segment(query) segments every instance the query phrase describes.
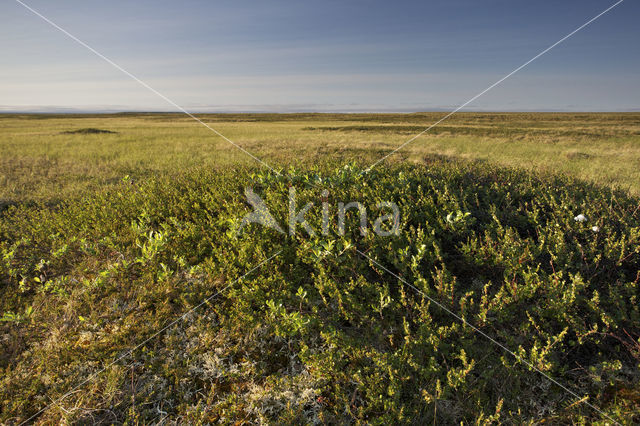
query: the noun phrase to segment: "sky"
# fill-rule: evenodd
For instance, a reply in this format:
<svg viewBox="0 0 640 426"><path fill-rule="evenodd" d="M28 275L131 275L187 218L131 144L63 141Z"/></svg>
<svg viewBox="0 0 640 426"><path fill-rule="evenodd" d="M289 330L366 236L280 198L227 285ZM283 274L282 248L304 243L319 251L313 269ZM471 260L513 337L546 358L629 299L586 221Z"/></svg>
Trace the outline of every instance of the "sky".
<svg viewBox="0 0 640 426"><path fill-rule="evenodd" d="M23 0L24 2L185 109L191 112L239 111L400 112L454 109L610 6L616 0L505 0L373 1L355 0L171 1ZM0 1L0 111L176 111L175 107L38 17L15 0ZM640 111L640 0L627 0L466 107L476 111Z"/></svg>

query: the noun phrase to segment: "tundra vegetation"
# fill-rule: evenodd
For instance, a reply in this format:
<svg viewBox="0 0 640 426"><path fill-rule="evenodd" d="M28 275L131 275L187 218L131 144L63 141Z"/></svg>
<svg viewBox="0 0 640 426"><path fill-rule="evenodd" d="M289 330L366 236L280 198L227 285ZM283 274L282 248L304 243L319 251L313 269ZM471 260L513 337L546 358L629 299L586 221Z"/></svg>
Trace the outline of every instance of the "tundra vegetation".
<svg viewBox="0 0 640 426"><path fill-rule="evenodd" d="M496 423L638 424L640 413L640 114L459 114L365 174L366 167L440 117L441 113L401 115L273 114L203 115L209 124L275 168L280 175L260 165L189 118L171 114L0 116L0 423L17 424L32 417L35 423L258 423L489 424ZM240 225L251 209L244 194L248 187L261 197L276 222L287 224L289 188L295 188L298 205L314 204L305 217L312 229L322 229L323 201L330 210L332 232L285 234L258 224ZM393 201L401 211L398 232L388 236L362 231L358 209L347 210L344 229L337 230L338 204L360 201L374 219L387 213L378 203ZM487 336L512 351L513 355L489 340Z"/></svg>

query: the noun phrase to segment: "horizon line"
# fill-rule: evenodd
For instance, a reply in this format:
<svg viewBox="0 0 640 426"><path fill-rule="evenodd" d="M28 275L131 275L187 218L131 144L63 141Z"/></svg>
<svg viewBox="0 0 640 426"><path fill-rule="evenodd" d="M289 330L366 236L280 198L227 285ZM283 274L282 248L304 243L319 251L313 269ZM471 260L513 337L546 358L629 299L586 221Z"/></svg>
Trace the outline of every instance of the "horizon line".
<svg viewBox="0 0 640 426"><path fill-rule="evenodd" d="M452 108L436 107L420 109L400 108L338 108L334 109L324 108L299 108L283 106L279 108L262 108L256 106L252 108L222 108L215 110L207 109L190 109L189 112L195 114L336 114L412 114L446 112L450 112ZM21 114L46 115L85 115L146 114L171 114L184 115L182 111L169 110L112 108L94 108L57 107L43 106L23 109L19 107L6 107L0 105L0 114L4 115ZM495 109L471 108L457 113L633 113L640 112L640 106L635 108L601 109L545 108L515 109Z"/></svg>

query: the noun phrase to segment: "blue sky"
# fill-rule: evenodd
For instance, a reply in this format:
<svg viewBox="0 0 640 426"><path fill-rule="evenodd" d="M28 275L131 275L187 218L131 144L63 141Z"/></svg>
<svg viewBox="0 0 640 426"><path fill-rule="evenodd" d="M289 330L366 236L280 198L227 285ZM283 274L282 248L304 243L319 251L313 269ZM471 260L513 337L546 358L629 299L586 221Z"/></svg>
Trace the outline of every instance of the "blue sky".
<svg viewBox="0 0 640 426"><path fill-rule="evenodd" d="M493 0L407 1L179 1L62 1L24 0L25 2L180 105L192 111L416 111L455 108L609 6L614 0L547 1ZM640 1L628 0L470 105L468 110L576 110L585 111L640 110ZM173 110L173 107L12 0L0 2L0 110Z"/></svg>

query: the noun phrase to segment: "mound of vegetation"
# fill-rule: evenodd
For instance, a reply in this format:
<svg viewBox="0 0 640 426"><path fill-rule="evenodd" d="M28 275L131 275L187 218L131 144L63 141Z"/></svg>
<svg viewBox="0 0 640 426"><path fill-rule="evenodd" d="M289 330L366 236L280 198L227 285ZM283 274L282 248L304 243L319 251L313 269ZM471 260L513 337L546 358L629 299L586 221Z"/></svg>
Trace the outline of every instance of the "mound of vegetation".
<svg viewBox="0 0 640 426"><path fill-rule="evenodd" d="M520 135L542 135L572 137L597 136L602 136L606 133L599 129L589 131L585 130L565 129L553 129L512 128L505 126L466 126L438 126L429 130L429 134L445 134L470 135L488 137L512 137ZM425 125L381 125L359 125L337 126L305 127L301 130L312 131L337 132L358 132L379 133L402 134L415 134L425 130ZM612 135L625 136L634 135L633 131L622 129L609 129L608 133Z"/></svg>
<svg viewBox="0 0 640 426"><path fill-rule="evenodd" d="M94 128L83 128L81 129L73 130L62 132L64 134L116 134L117 132L109 130Z"/></svg>
<svg viewBox="0 0 640 426"><path fill-rule="evenodd" d="M217 171L199 169L133 184L126 179L115 188L55 207L12 206L0 217L0 369L0 421L80 422L291 423L519 423L536 422L568 423L619 422L629 424L640 421L639 199L583 183L479 165L436 162L425 165L398 165L364 174L359 166L326 166L277 174L245 169ZM244 194L248 186L259 196L286 232L289 191L296 190L297 212L308 202L314 203L305 216L315 236L298 227L293 236L255 223L241 227L242 218L251 211ZM394 235L381 236L372 231L373 220L387 213L377 204L386 201L396 202L400 211L400 228ZM363 236L356 210L349 210L343 236L336 227L337 203L359 201L366 207L370 218ZM328 203L331 221L328 232L321 232L322 202Z"/></svg>

